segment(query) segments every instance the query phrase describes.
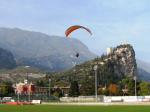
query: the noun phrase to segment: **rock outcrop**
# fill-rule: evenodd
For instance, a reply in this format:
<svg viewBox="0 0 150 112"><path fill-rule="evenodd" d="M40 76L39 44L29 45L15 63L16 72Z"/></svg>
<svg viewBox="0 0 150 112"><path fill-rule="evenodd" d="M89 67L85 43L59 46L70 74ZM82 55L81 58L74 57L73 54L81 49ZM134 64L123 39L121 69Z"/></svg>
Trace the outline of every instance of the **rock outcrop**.
<svg viewBox="0 0 150 112"><path fill-rule="evenodd" d="M120 45L114 48L110 48L109 51L108 53L107 51L107 55L105 54L100 57L98 57L91 61L86 62L80 65L77 65L69 71L56 73L53 75L56 81L62 81L69 82L69 79L74 80L78 80L78 81L82 86L82 84L85 80L89 80L94 81L95 75L94 76L94 71L93 69L94 65L98 65L97 72L98 77L98 81L99 85L106 85L112 83L117 83L123 79L123 78L128 77L133 78L133 76L137 75L137 67L136 63L135 54L133 47L129 44L122 44L124 45ZM93 84L93 82L90 83Z"/></svg>
<svg viewBox="0 0 150 112"><path fill-rule="evenodd" d="M113 70L114 68L114 73L120 75L126 75L131 77L135 75L137 75L137 67L136 63L135 54L133 47L129 44L122 44L124 45L120 45L113 49L112 48L112 53L108 54L109 55L104 58L108 59L111 63L114 63Z"/></svg>

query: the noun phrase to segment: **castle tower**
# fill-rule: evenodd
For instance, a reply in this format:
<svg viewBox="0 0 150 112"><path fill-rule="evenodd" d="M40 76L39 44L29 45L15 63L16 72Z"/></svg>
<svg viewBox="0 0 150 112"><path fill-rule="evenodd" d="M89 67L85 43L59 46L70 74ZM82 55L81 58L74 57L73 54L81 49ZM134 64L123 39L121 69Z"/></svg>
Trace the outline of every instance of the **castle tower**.
<svg viewBox="0 0 150 112"><path fill-rule="evenodd" d="M107 55L111 54L113 51L114 50L110 47L111 48L107 48Z"/></svg>

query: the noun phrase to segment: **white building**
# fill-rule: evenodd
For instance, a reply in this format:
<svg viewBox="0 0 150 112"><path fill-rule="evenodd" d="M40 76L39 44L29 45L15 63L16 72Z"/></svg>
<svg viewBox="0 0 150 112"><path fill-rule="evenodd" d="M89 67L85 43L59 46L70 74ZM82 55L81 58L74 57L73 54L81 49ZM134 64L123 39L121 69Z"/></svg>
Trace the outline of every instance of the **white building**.
<svg viewBox="0 0 150 112"><path fill-rule="evenodd" d="M113 52L113 48L109 47L111 48L107 48L107 55L111 54Z"/></svg>

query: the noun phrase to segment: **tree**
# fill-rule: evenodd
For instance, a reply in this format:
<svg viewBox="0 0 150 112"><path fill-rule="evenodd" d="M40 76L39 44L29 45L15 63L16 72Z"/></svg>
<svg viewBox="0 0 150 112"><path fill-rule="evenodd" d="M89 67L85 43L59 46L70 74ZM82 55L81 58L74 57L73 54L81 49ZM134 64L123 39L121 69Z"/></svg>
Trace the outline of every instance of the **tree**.
<svg viewBox="0 0 150 112"><path fill-rule="evenodd" d="M72 81L70 86L69 95L70 96L76 97L79 96L79 89L78 82L76 81Z"/></svg>
<svg viewBox="0 0 150 112"><path fill-rule="evenodd" d="M123 79L122 80L120 83L122 87L123 90L124 88L128 89L128 95L134 95L135 94L135 90L134 87L135 89L135 84L134 80L128 77L127 77Z"/></svg>
<svg viewBox="0 0 150 112"><path fill-rule="evenodd" d="M6 93L7 97L9 95L11 95L15 93L14 91L14 88L12 87L12 83L10 82L4 82L5 86L6 84L7 91L7 95Z"/></svg>
<svg viewBox="0 0 150 112"><path fill-rule="evenodd" d="M117 95L118 91L117 85L115 84L110 84L108 90L109 90L109 94L112 95Z"/></svg>
<svg viewBox="0 0 150 112"><path fill-rule="evenodd" d="M85 79L83 79L82 83L81 81L80 94L84 96L90 95L94 95L95 93L95 83L93 82L95 82L94 78L85 77Z"/></svg>
<svg viewBox="0 0 150 112"><path fill-rule="evenodd" d="M98 90L98 95L109 95L109 93L108 88L104 87L99 87Z"/></svg>
<svg viewBox="0 0 150 112"><path fill-rule="evenodd" d="M8 85L4 84L0 84L0 94L1 96L5 96L8 95Z"/></svg>
<svg viewBox="0 0 150 112"><path fill-rule="evenodd" d="M37 86L44 87L45 86L45 82L42 80L38 80L36 83Z"/></svg>
<svg viewBox="0 0 150 112"><path fill-rule="evenodd" d="M142 81L139 85L140 89L140 95L144 96L145 95L149 95L150 93L150 83Z"/></svg>
<svg viewBox="0 0 150 112"><path fill-rule="evenodd" d="M63 95L63 93L61 89L59 88L57 88L52 92L53 96L60 97L64 96Z"/></svg>

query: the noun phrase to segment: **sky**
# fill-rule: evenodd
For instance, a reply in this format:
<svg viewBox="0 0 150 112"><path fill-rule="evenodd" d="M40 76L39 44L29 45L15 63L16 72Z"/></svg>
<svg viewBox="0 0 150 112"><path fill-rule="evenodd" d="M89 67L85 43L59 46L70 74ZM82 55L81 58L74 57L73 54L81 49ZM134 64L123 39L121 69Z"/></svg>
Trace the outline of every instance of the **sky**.
<svg viewBox="0 0 150 112"><path fill-rule="evenodd" d="M0 27L21 28L26 30L37 31L45 33L51 35L65 36L64 32L69 26L74 25L82 25L87 27L92 30L93 35L91 37L87 32L83 30L78 30L72 33L70 37L78 39L81 41L93 52L99 55L106 52L106 48L110 47L114 47L122 43L129 43L134 47L137 58L145 61L150 62L150 4L150 0L0 0Z"/></svg>

